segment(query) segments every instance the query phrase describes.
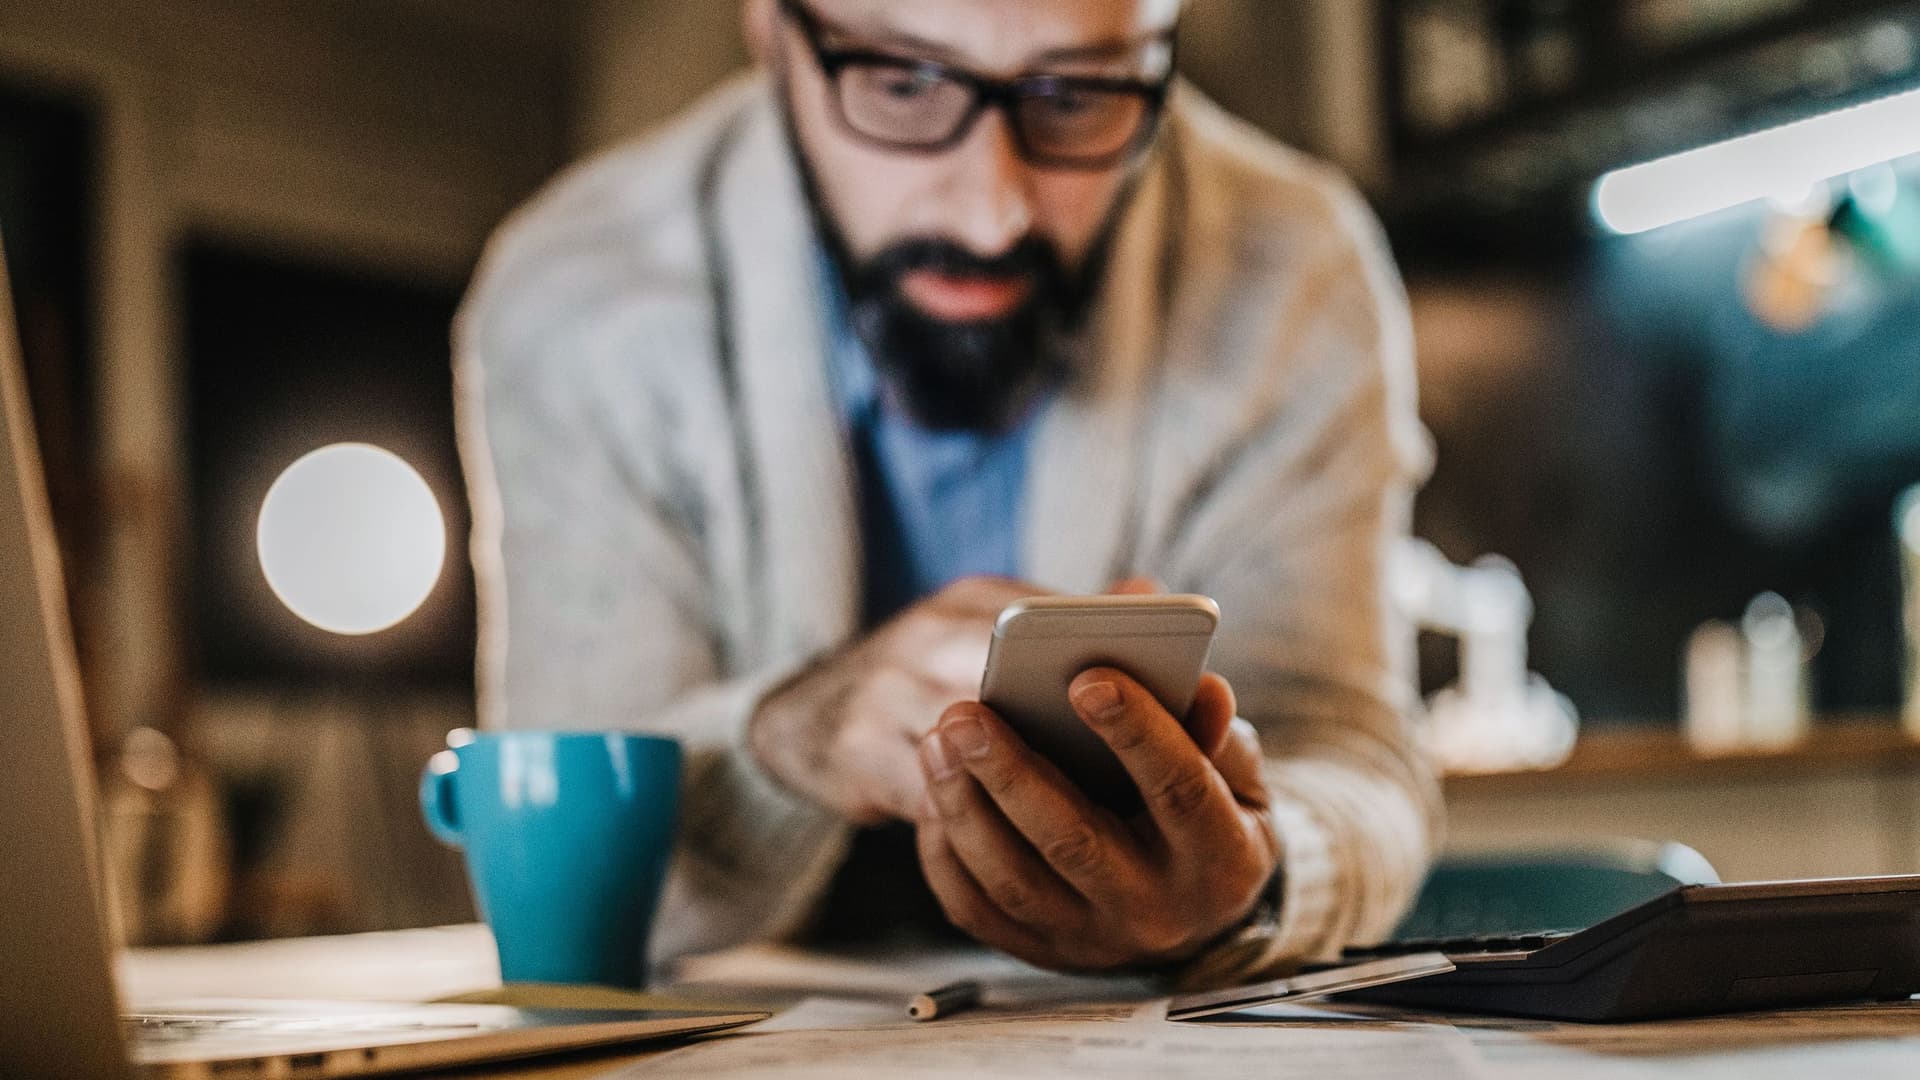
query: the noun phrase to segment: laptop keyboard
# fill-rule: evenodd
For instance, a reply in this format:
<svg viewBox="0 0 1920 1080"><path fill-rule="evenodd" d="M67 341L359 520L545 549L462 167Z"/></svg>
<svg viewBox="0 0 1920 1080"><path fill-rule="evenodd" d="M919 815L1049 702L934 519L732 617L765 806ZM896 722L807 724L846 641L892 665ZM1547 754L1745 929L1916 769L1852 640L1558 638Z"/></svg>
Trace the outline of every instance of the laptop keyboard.
<svg viewBox="0 0 1920 1080"><path fill-rule="evenodd" d="M1575 931L1545 931L1535 933L1396 940L1365 948L1347 950L1342 956L1345 962L1431 951L1443 953L1451 959L1476 959L1491 954L1505 955L1529 953L1574 935Z"/></svg>

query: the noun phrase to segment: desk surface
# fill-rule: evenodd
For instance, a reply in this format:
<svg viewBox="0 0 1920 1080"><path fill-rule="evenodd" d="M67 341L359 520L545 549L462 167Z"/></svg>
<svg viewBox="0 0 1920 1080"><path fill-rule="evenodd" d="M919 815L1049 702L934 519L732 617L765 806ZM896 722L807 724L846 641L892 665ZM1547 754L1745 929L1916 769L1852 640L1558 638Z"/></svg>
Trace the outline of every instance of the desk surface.
<svg viewBox="0 0 1920 1080"><path fill-rule="evenodd" d="M1255 1029L1289 1028L1267 1037L1298 1040L1302 1048L1358 1026L1406 1033L1410 1052L1438 1032L1460 1041L1463 1075L1491 1078L1736 1078L1742 1080L1828 1076L1903 1078L1920 1077L1920 1004L1812 1010L1771 1015L1609 1026L1409 1017L1382 1024L1381 1018L1301 1010L1212 1028L1144 1020L1141 1033L1176 1031L1188 1043L1245 1041ZM483 927L463 927L193 948L133 950L121 962L122 988L133 1001L202 996L316 997L368 1000L425 1000L499 986L490 938ZM690 992L713 994L713 986L757 978L768 999L794 1000L814 980L816 990L851 987L870 996L947 975L919 961L878 963L819 959L794 951L759 950L710 958L689 966ZM576 1080L650 1061L648 1054L597 1054L568 1060L439 1074L451 1077L507 1077ZM1431 1061L1408 1060L1405 1076L1436 1076ZM910 1031L871 1037L875 1048L898 1047ZM864 1038L853 1034L839 1039L839 1052L858 1054ZM1008 962L985 959L986 970L1016 971ZM1355 1075L1381 1075L1377 1062L1356 1069ZM1277 1042L1265 1061L1281 1061L1285 1044ZM799 1037L790 1034L727 1037L760 1040Z"/></svg>

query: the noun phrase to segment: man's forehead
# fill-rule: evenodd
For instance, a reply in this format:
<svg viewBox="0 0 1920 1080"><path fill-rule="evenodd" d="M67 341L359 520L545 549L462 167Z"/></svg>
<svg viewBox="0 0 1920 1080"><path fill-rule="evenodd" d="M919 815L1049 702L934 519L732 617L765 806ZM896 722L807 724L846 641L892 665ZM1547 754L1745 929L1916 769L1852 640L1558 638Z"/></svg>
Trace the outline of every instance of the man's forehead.
<svg viewBox="0 0 1920 1080"><path fill-rule="evenodd" d="M1014 72L1052 59L1111 59L1172 28L1184 0L880 0L800 0L828 22L879 42L888 42L938 58L973 65L985 71Z"/></svg>

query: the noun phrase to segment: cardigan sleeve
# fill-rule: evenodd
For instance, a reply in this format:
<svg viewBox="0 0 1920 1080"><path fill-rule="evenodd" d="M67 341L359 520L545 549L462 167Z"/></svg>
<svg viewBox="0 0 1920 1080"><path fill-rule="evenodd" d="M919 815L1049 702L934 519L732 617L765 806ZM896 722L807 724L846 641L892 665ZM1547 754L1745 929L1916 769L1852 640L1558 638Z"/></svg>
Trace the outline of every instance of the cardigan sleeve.
<svg viewBox="0 0 1920 1080"><path fill-rule="evenodd" d="M1392 603L1386 586L1388 559L1409 530L1413 494L1429 468L1429 444L1417 416L1411 333L1406 301L1374 221L1356 195L1335 191L1324 200L1334 239L1287 288L1251 301L1242 347L1255 355L1259 371L1284 373L1240 397L1251 419L1197 480L1161 571L1168 581L1222 598L1223 625L1212 663L1235 687L1241 713L1259 730L1273 802L1270 820L1283 852L1276 919L1200 960L1188 973L1191 982L1243 981L1307 961L1332 959L1346 946L1386 936L1412 900L1441 837L1443 813L1435 774L1418 745L1413 627Z"/></svg>

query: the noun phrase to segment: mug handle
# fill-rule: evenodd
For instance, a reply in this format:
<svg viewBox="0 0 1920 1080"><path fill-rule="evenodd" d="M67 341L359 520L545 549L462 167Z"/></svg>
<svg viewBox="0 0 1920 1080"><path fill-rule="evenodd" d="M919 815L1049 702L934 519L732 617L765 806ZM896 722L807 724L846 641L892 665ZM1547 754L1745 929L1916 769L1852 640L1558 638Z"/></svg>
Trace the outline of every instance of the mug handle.
<svg viewBox="0 0 1920 1080"><path fill-rule="evenodd" d="M459 848L463 847L464 835L457 809L455 782L459 762L456 754L448 750L438 752L431 757L422 774L419 792L422 814L429 828L439 840L450 847Z"/></svg>

